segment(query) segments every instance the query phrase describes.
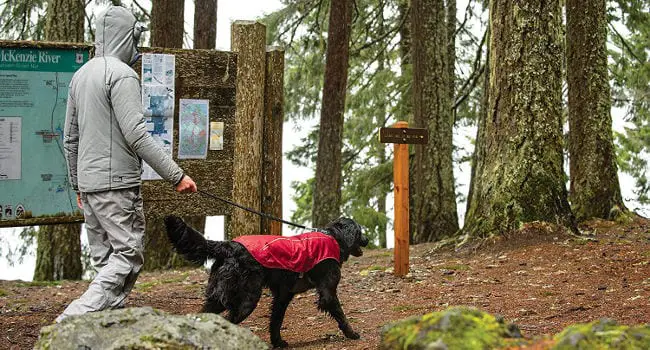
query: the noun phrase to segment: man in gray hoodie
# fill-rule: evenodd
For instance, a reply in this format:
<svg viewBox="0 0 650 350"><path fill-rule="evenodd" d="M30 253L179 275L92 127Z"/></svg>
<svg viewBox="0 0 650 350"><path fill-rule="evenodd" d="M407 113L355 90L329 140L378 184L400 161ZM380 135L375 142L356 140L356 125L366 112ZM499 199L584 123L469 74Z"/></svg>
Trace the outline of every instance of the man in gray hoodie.
<svg viewBox="0 0 650 350"><path fill-rule="evenodd" d="M140 81L135 71L129 66L138 60L137 47L140 35L144 28L138 25L136 19L130 11L120 6L110 6L96 18L95 56L75 73L70 83L64 134L64 147L71 185L77 193L77 201L84 214L92 262L99 272L83 295L72 302L55 321L59 322L69 316L123 306L125 299L134 285L143 263L143 240L145 228L145 219L143 213L143 202L140 191L143 159L162 177L173 184L177 192L197 192L196 184L155 142L146 129L142 110Z"/></svg>

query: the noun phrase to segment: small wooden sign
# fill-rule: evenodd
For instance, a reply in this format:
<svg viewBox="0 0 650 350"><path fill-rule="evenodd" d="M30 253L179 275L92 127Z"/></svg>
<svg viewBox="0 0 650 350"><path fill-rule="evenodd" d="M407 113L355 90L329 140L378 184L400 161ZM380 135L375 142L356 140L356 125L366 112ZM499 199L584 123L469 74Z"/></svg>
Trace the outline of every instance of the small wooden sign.
<svg viewBox="0 0 650 350"><path fill-rule="evenodd" d="M385 127L380 129L380 142L383 143L410 144L427 144L429 136L428 130L423 128L391 128Z"/></svg>

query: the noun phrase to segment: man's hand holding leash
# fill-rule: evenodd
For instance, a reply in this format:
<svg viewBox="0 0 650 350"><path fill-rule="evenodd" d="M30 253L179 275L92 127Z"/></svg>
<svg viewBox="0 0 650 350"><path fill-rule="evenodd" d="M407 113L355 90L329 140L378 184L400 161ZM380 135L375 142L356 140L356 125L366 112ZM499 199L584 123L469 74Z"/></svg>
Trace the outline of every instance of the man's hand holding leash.
<svg viewBox="0 0 650 350"><path fill-rule="evenodd" d="M197 192L197 187L195 183L191 178L191 177L187 175L183 175L183 176L180 182L175 186L175 190L180 193L184 193Z"/></svg>

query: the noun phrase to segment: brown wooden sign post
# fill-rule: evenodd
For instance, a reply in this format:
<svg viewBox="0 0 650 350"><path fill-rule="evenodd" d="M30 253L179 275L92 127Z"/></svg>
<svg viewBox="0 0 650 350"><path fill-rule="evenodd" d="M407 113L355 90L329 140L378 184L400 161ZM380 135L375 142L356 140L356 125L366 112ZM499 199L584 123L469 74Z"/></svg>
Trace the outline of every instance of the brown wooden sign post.
<svg viewBox="0 0 650 350"><path fill-rule="evenodd" d="M394 143L394 219L395 237L394 241L395 245L394 250L394 274L397 276L403 276L407 274L409 270L409 157L408 144L426 144L428 141L428 129L422 129L408 128L408 122L400 121L395 124L393 128L380 128L380 142L385 143Z"/></svg>

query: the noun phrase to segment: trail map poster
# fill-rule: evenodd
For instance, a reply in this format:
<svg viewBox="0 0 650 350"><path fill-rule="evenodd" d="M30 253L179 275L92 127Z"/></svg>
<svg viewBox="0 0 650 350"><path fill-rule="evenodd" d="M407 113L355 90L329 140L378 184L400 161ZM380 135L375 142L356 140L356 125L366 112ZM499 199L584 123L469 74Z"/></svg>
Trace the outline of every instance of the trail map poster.
<svg viewBox="0 0 650 350"><path fill-rule="evenodd" d="M175 93L175 56L167 54L144 54L142 57L142 99L148 131L160 146L171 156L173 144L173 124ZM162 179L145 161L142 177L143 180L158 180Z"/></svg>
<svg viewBox="0 0 650 350"><path fill-rule="evenodd" d="M178 159L204 159L207 157L209 124L209 100L181 99L179 103L179 142Z"/></svg>
<svg viewBox="0 0 650 350"><path fill-rule="evenodd" d="M62 213L69 215L78 212L76 204L76 194L69 184L63 148L63 133L69 83L75 71L88 60L88 49L32 48L6 47L0 44L0 226L14 220L56 215Z"/></svg>

